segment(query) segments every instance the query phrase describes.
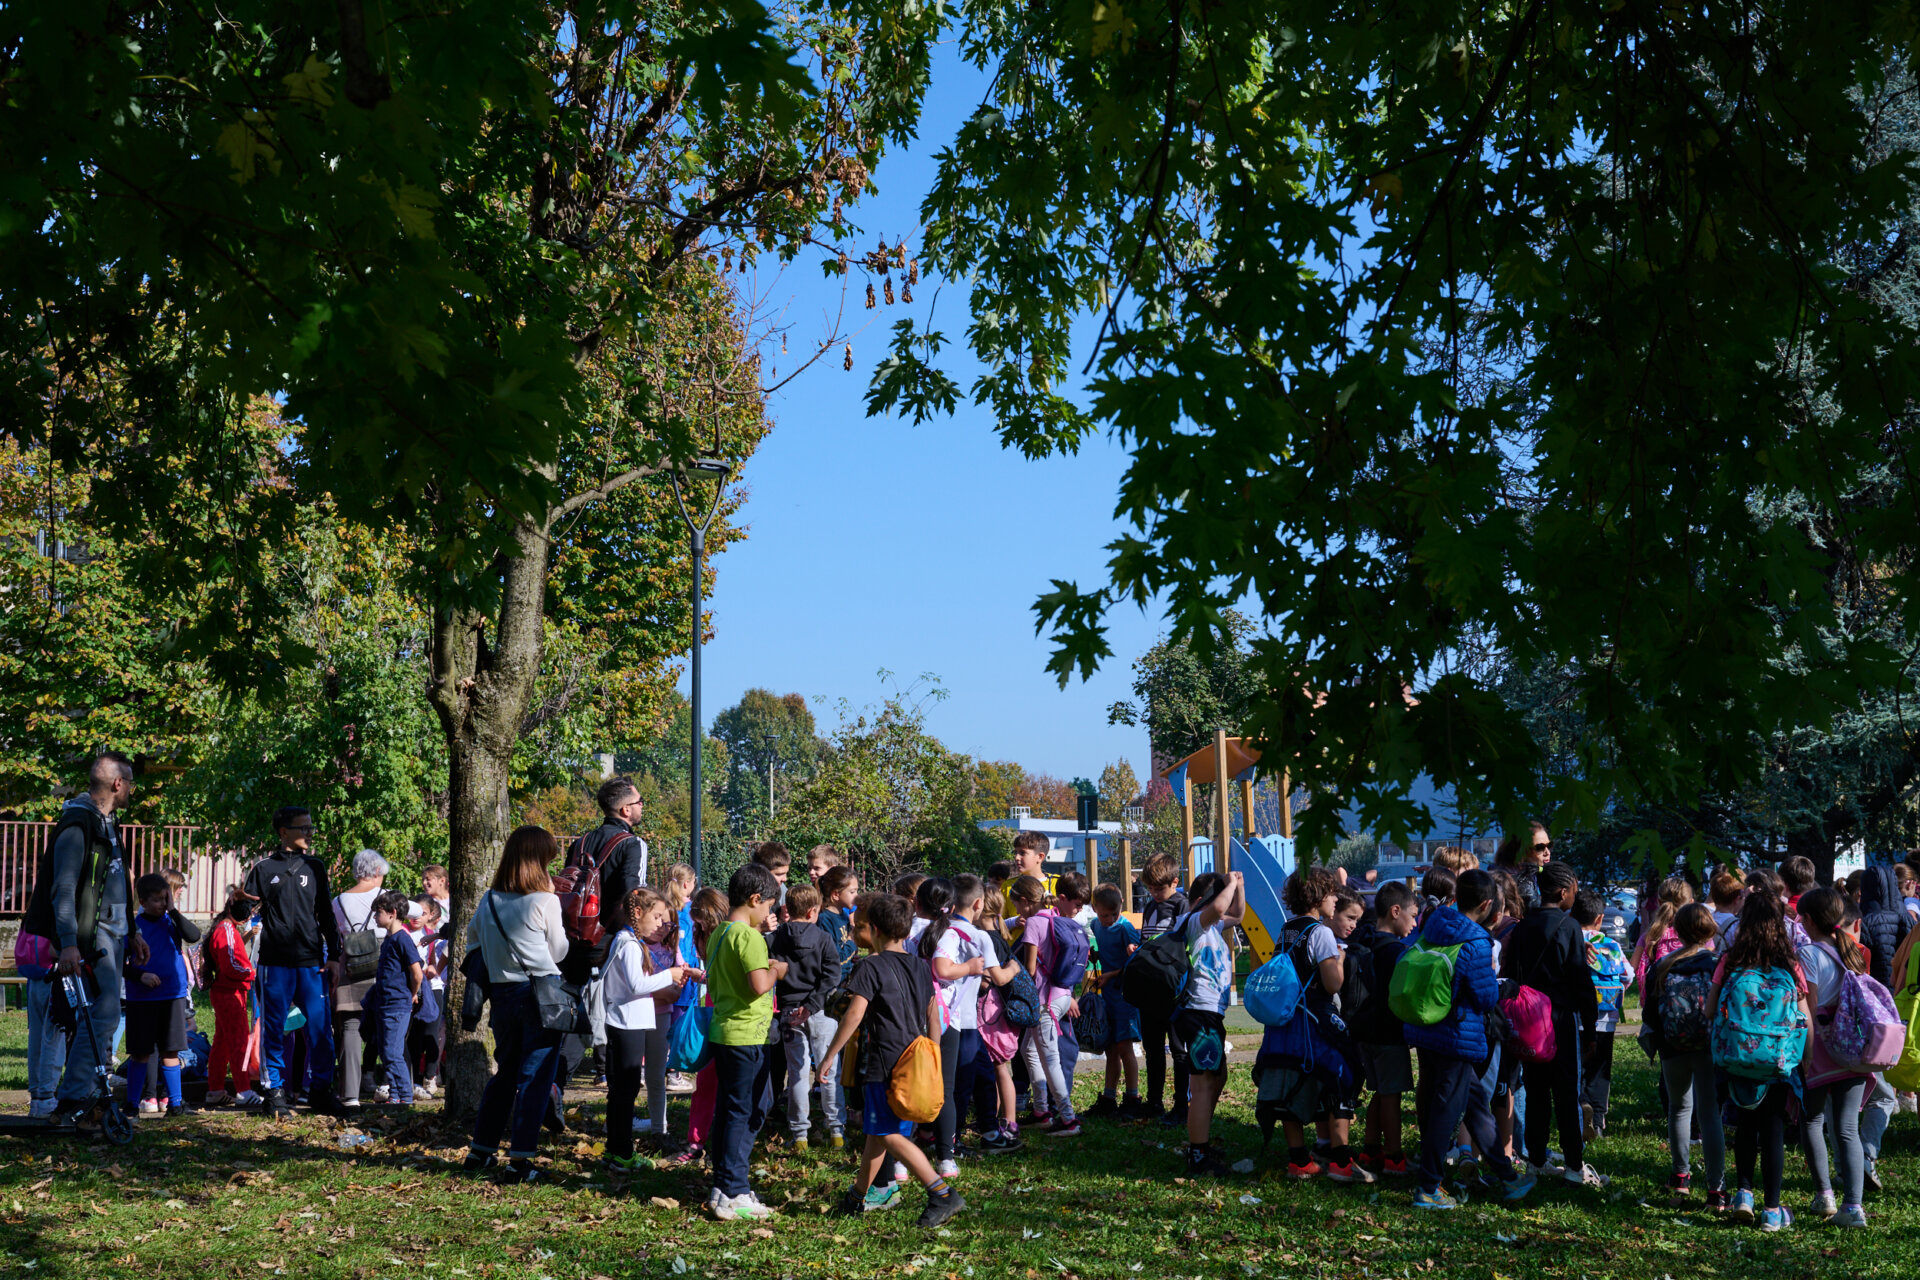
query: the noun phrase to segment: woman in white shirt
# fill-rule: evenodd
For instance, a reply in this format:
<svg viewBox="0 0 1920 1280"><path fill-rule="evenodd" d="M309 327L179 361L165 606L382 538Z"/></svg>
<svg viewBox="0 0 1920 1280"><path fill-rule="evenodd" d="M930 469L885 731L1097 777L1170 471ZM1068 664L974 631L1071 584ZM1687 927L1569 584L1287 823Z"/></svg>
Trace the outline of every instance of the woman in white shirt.
<svg viewBox="0 0 1920 1280"><path fill-rule="evenodd" d="M339 1058L336 1074L340 1107L350 1111L360 1110L363 1074L371 1064L374 1046L363 1038L363 1003L375 980L369 971L357 981L344 972L334 989L334 1040ZM373 937L372 955L377 959L386 932L373 921L373 903L382 891L391 864L373 849L362 849L353 859L351 869L356 881L352 888L334 896L331 907L342 939L362 930ZM383 1085L376 1093L376 1101L385 1092Z"/></svg>
<svg viewBox="0 0 1920 1280"><path fill-rule="evenodd" d="M625 926L619 930L610 946L603 975L608 1056L607 1079L608 1089L606 1163L630 1173L651 1166L634 1154L634 1106L645 1070L653 1135L666 1138L666 1075L667 1033L660 1007L673 1004L687 980L704 980L704 972L683 965L658 966L655 957L671 958L674 953L667 936L674 918L664 897L648 887L630 889L624 903Z"/></svg>
<svg viewBox="0 0 1920 1280"><path fill-rule="evenodd" d="M502 1181L531 1183L539 1176L532 1163L560 1064L562 1033L542 1027L531 979L560 973L559 964L569 951L560 905L546 868L560 857L554 837L542 827L522 826L508 838L499 868L467 929L468 950L480 949L489 975L489 1021L494 1036L496 1069L481 1098L465 1168L476 1172L497 1167L500 1141L510 1124L509 1167Z"/></svg>

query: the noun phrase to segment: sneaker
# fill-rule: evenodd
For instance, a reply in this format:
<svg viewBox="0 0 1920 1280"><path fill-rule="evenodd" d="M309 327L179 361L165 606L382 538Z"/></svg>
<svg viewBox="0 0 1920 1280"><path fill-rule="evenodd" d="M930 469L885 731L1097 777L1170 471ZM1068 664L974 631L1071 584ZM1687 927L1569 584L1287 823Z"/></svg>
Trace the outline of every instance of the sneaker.
<svg viewBox="0 0 1920 1280"><path fill-rule="evenodd" d="M1031 1112L1021 1118L1019 1122L1022 1126L1045 1129L1053 1123L1054 1118L1052 1112Z"/></svg>
<svg viewBox="0 0 1920 1280"><path fill-rule="evenodd" d="M1765 1208L1762 1215L1761 1230L1768 1233L1778 1232L1790 1228L1793 1222L1791 1211L1784 1206Z"/></svg>
<svg viewBox="0 0 1920 1280"><path fill-rule="evenodd" d="M1102 1118L1115 1115L1120 1113L1121 1108L1111 1094L1101 1094L1094 1103L1080 1113L1081 1118Z"/></svg>
<svg viewBox="0 0 1920 1280"><path fill-rule="evenodd" d="M53 1116L58 1110L58 1100L54 1098L37 1098L30 1102L29 1116L33 1118L47 1118Z"/></svg>
<svg viewBox="0 0 1920 1280"><path fill-rule="evenodd" d="M635 1154L626 1156L607 1156L603 1158L603 1163L610 1168L627 1173L634 1173L650 1170L654 1167L653 1161L646 1157Z"/></svg>
<svg viewBox="0 0 1920 1280"><path fill-rule="evenodd" d="M872 1185L865 1194L862 1203L862 1213L869 1213L889 1211L900 1207L902 1200L898 1182Z"/></svg>
<svg viewBox="0 0 1920 1280"><path fill-rule="evenodd" d="M391 1101L391 1086L382 1084L374 1088L374 1099L377 1104L383 1104Z"/></svg>
<svg viewBox="0 0 1920 1280"><path fill-rule="evenodd" d="M433 1083L429 1081L420 1081L415 1086L415 1097L423 1099L432 1099L436 1097L436 1089Z"/></svg>
<svg viewBox="0 0 1920 1280"><path fill-rule="evenodd" d="M1730 1216L1733 1221L1740 1224L1751 1224L1755 1219L1755 1205L1752 1190L1742 1189L1734 1193L1731 1204Z"/></svg>
<svg viewBox="0 0 1920 1280"><path fill-rule="evenodd" d="M1430 1191L1416 1189L1412 1199L1412 1205L1415 1209L1436 1210L1452 1210L1460 1207L1460 1202L1441 1187Z"/></svg>
<svg viewBox="0 0 1920 1280"><path fill-rule="evenodd" d="M249 1089L235 1096L233 1100L235 1106L245 1108L257 1107L263 1104L264 1100L261 1094L253 1090Z"/></svg>
<svg viewBox="0 0 1920 1280"><path fill-rule="evenodd" d="M1082 1130L1081 1124L1077 1118L1070 1117L1062 1120L1055 1120L1046 1130L1047 1136L1055 1138L1065 1138L1081 1136Z"/></svg>
<svg viewBox="0 0 1920 1280"><path fill-rule="evenodd" d="M707 1208L717 1221L736 1221L759 1220L774 1216L774 1210L761 1202L752 1191L736 1197L710 1196Z"/></svg>
<svg viewBox="0 0 1920 1280"><path fill-rule="evenodd" d="M1007 1154L1021 1150L1025 1144L1017 1135L1002 1129L987 1134L981 1141L981 1151L987 1155Z"/></svg>
<svg viewBox="0 0 1920 1280"><path fill-rule="evenodd" d="M1541 1179L1564 1176L1566 1172L1564 1165L1555 1164L1550 1161L1546 1163L1535 1164L1528 1160L1526 1167L1528 1172Z"/></svg>
<svg viewBox="0 0 1920 1280"><path fill-rule="evenodd" d="M1410 1176L1412 1172L1408 1159L1404 1155L1400 1157L1387 1157L1382 1159L1379 1166L1378 1172L1387 1176L1400 1177Z"/></svg>
<svg viewBox="0 0 1920 1280"><path fill-rule="evenodd" d="M637 1136L651 1134L653 1128L651 1118L644 1116L635 1116L631 1123L632 1132Z"/></svg>
<svg viewBox="0 0 1920 1280"><path fill-rule="evenodd" d="M1507 1203L1517 1202L1525 1197L1537 1184L1537 1179L1526 1173L1520 1173L1499 1188L1499 1198Z"/></svg>
<svg viewBox="0 0 1920 1280"><path fill-rule="evenodd" d="M1837 1211L1838 1206L1835 1194L1831 1189L1815 1193L1810 1205L1810 1214L1822 1218L1831 1218Z"/></svg>
<svg viewBox="0 0 1920 1280"><path fill-rule="evenodd" d="M1866 1191L1875 1194L1881 1193L1884 1188L1873 1163L1869 1162L1864 1170L1863 1179L1863 1184Z"/></svg>
<svg viewBox="0 0 1920 1280"><path fill-rule="evenodd" d="M1165 1127L1174 1128L1185 1128L1187 1123L1187 1110L1182 1107L1168 1111L1160 1117L1158 1123Z"/></svg>
<svg viewBox="0 0 1920 1280"><path fill-rule="evenodd" d="M505 1168L497 1171L494 1181L499 1185L530 1185L547 1181L549 1176L527 1159L515 1158Z"/></svg>
<svg viewBox="0 0 1920 1280"><path fill-rule="evenodd" d="M1582 1101L1581 1105L1582 1125L1584 1142L1590 1144L1598 1140L1599 1134L1599 1126L1595 1111L1591 1104Z"/></svg>
<svg viewBox="0 0 1920 1280"><path fill-rule="evenodd" d="M1609 1185L1609 1179L1595 1170L1591 1164L1583 1164L1579 1166L1566 1168L1562 1176L1565 1181L1577 1185L1603 1189Z"/></svg>
<svg viewBox="0 0 1920 1280"><path fill-rule="evenodd" d="M792 1137L789 1146L790 1152L796 1154L805 1154L809 1148L809 1138L805 1135Z"/></svg>
<svg viewBox="0 0 1920 1280"><path fill-rule="evenodd" d="M1186 1173L1188 1177L1216 1177L1225 1178L1233 1175L1233 1170L1226 1160L1210 1145L1197 1151L1191 1147L1187 1150Z"/></svg>
<svg viewBox="0 0 1920 1280"><path fill-rule="evenodd" d="M1706 1207L1711 1212L1723 1212L1728 1209L1730 1201L1728 1194L1723 1190L1709 1190L1706 1194Z"/></svg>
<svg viewBox="0 0 1920 1280"><path fill-rule="evenodd" d="M165 1109L166 1117L173 1118L197 1114L199 1109L188 1105L183 1101L178 1103L169 1101Z"/></svg>
<svg viewBox="0 0 1920 1280"><path fill-rule="evenodd" d="M692 1076L683 1073L668 1073L666 1087L669 1094L690 1094L696 1091L696 1083Z"/></svg>
<svg viewBox="0 0 1920 1280"><path fill-rule="evenodd" d="M202 1108L207 1110L228 1108L233 1105L232 1096L223 1091L210 1091L203 1096Z"/></svg>
<svg viewBox="0 0 1920 1280"><path fill-rule="evenodd" d="M163 1110L159 1102L153 1099L142 1099L138 1105L138 1115L144 1117L161 1115Z"/></svg>
<svg viewBox="0 0 1920 1280"><path fill-rule="evenodd" d="M337 1106L342 1114L352 1114L360 1112L363 1108L361 1101L358 1097L346 1097L338 1100Z"/></svg>
<svg viewBox="0 0 1920 1280"><path fill-rule="evenodd" d="M1666 1187L1670 1200L1677 1205L1689 1203L1690 1199L1690 1173L1676 1173L1669 1176Z"/></svg>
<svg viewBox="0 0 1920 1280"><path fill-rule="evenodd" d="M497 1154L490 1152L470 1151L463 1162L462 1171L470 1173L482 1173L494 1169L498 1163Z"/></svg>
<svg viewBox="0 0 1920 1280"><path fill-rule="evenodd" d="M1350 1160L1345 1163L1331 1163L1326 1166L1326 1177L1332 1182L1346 1184L1373 1184L1376 1180L1374 1175L1355 1161Z"/></svg>
<svg viewBox="0 0 1920 1280"><path fill-rule="evenodd" d="M958 1177L959 1169L957 1161L951 1157L939 1159L935 1166L936 1174L942 1178Z"/></svg>
<svg viewBox="0 0 1920 1280"><path fill-rule="evenodd" d="M334 1093L331 1081L316 1084L308 1094L307 1103L312 1113L318 1115L338 1115L342 1109Z"/></svg>
<svg viewBox="0 0 1920 1280"><path fill-rule="evenodd" d="M1131 1114L1133 1119L1141 1121L1152 1121L1160 1119L1165 1113L1165 1109L1162 1103L1150 1100L1141 1100L1134 1107Z"/></svg>
<svg viewBox="0 0 1920 1280"><path fill-rule="evenodd" d="M927 1205L916 1222L921 1228L934 1228L940 1226L967 1208L967 1204L958 1191L950 1189L945 1196L928 1195Z"/></svg>
<svg viewBox="0 0 1920 1280"><path fill-rule="evenodd" d="M1307 1180L1319 1176L1325 1171L1324 1167L1310 1158L1303 1164L1287 1163L1286 1172L1288 1177L1297 1180Z"/></svg>
<svg viewBox="0 0 1920 1280"><path fill-rule="evenodd" d="M1841 1228L1863 1228L1867 1226L1867 1218L1861 1205L1842 1205L1830 1220L1833 1226Z"/></svg>
<svg viewBox="0 0 1920 1280"><path fill-rule="evenodd" d="M831 1132L829 1138L829 1145L830 1149L837 1151L845 1149L845 1137L843 1132L835 1130Z"/></svg>

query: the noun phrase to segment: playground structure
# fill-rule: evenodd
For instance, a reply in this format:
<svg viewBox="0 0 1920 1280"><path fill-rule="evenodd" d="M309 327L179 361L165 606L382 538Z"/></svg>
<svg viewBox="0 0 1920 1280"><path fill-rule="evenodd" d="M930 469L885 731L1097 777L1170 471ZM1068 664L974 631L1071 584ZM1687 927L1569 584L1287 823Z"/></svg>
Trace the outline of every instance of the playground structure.
<svg viewBox="0 0 1920 1280"><path fill-rule="evenodd" d="M1255 827L1254 780L1261 754L1247 739L1228 737L1224 730L1216 730L1213 743L1169 767L1164 774L1182 811L1182 846L1186 853L1186 883L1207 870L1243 872L1248 912L1242 924L1257 963L1264 964L1275 952L1274 934L1288 917L1282 898L1282 887L1297 865L1287 773L1281 775L1278 834L1259 835ZM1231 823L1231 793L1227 785L1215 785L1212 829L1226 840L1218 851L1212 838L1195 836L1193 786L1220 783L1238 783L1242 823L1237 839Z"/></svg>

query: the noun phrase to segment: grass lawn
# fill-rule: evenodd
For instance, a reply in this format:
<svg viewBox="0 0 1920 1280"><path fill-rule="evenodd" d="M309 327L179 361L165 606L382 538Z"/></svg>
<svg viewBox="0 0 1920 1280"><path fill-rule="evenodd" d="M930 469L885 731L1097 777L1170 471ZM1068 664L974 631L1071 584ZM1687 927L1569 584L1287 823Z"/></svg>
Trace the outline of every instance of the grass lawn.
<svg viewBox="0 0 1920 1280"><path fill-rule="evenodd" d="M1179 1138L1161 1127L1091 1126L1080 1140L1034 1139L1023 1154L965 1162L959 1184L973 1208L937 1234L915 1228L919 1191L898 1211L854 1221L824 1213L851 1176L848 1155L756 1153L755 1182L765 1200L786 1209L765 1226L711 1223L694 1213L706 1190L698 1173L679 1171L608 1177L585 1140L550 1149L554 1185L500 1189L454 1172L464 1135L431 1113L361 1124L375 1142L346 1150L340 1123L303 1117L278 1123L232 1114L144 1124L129 1149L0 1137L0 1277L160 1276L545 1277L560 1280L639 1276L918 1276L931 1280L1053 1280L1057 1277L1353 1278L1688 1277L1912 1277L1920 1274L1920 1219L1914 1191L1920 1160L1914 1117L1897 1118L1880 1169L1890 1193L1869 1205L1873 1228L1847 1234L1804 1219L1792 1232L1773 1237L1660 1204L1666 1159L1652 1071L1624 1039L1618 1057L1614 1127L1592 1158L1615 1182L1604 1194L1553 1183L1517 1209L1475 1204L1452 1214L1415 1214L1404 1181L1366 1188L1287 1184L1268 1174L1280 1153L1260 1153L1246 1068L1236 1065L1218 1135L1234 1158L1257 1156L1262 1172L1223 1183L1180 1181ZM1789 1150L1787 1204L1802 1207L1810 1195L1802 1158ZM0 1017L0 1056L16 1056L20 1014ZM581 1128L596 1130L600 1097L580 1094ZM674 1129L684 1133L684 1100L675 1100Z"/></svg>

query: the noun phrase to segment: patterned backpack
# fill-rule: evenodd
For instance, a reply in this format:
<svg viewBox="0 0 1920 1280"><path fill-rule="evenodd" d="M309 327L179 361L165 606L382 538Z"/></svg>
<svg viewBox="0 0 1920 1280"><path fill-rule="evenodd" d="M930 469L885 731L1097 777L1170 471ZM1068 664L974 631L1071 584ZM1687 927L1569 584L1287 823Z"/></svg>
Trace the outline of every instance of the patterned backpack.
<svg viewBox="0 0 1920 1280"><path fill-rule="evenodd" d="M1743 968L1730 971L1722 987L1718 1013L1711 1030L1712 1061L1732 1076L1754 1081L1784 1080L1799 1065L1805 1053L1809 1028L1800 1008L1799 985L1792 970L1773 967L1765 969Z"/></svg>
<svg viewBox="0 0 1920 1280"><path fill-rule="evenodd" d="M1711 1048L1712 1021L1710 1017L1712 974L1718 958L1709 951L1668 965L1661 983L1656 1011L1661 1051L1679 1054L1705 1051Z"/></svg>
<svg viewBox="0 0 1920 1280"><path fill-rule="evenodd" d="M1890 991L1873 977L1846 970L1843 977L1840 993L1831 1011L1822 1010L1815 1020L1822 1047L1836 1065L1865 1073L1882 1072L1899 1064L1907 1033ZM1839 953L1822 944L1838 963Z"/></svg>

